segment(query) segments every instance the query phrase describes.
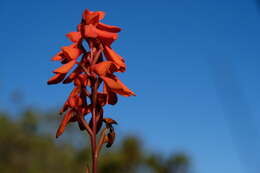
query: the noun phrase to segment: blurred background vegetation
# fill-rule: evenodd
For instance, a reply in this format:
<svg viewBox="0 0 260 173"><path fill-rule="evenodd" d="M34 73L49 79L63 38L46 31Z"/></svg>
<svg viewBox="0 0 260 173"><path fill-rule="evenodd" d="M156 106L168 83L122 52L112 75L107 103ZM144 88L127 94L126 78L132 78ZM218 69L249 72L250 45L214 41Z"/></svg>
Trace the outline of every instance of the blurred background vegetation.
<svg viewBox="0 0 260 173"><path fill-rule="evenodd" d="M90 155L88 145L87 137L84 132L79 133L78 128L72 124L67 128L65 134L61 138L56 140L54 136L59 120L57 113L48 113L42 114L32 109L28 109L17 116L8 115L8 113L0 112L0 173L57 173L61 172L66 173L84 173L88 162L90 164ZM145 150L141 140L137 137L129 135L121 139L117 139L115 144L109 149L103 149L99 162L99 172L104 173L186 173L190 172L190 160L185 153L177 153L165 156L160 153L155 153Z"/></svg>

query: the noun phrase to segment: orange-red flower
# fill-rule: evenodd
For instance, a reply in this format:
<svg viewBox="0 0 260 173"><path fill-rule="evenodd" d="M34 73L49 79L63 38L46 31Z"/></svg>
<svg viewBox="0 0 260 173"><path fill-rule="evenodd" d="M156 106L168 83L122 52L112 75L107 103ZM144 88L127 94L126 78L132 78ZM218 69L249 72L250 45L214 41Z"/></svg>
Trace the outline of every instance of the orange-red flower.
<svg viewBox="0 0 260 173"><path fill-rule="evenodd" d="M76 63L76 60L71 60L73 61L70 61L64 65L54 70L53 73L65 73L65 74L69 72Z"/></svg>
<svg viewBox="0 0 260 173"><path fill-rule="evenodd" d="M71 110L69 111L65 114L61 123L57 131L56 135L57 139L64 131L66 126L70 120L73 115L73 111Z"/></svg>
<svg viewBox="0 0 260 173"><path fill-rule="evenodd" d="M54 61L59 61L63 59L64 57L63 56L63 52L62 51L58 52L54 57L53 56L51 60Z"/></svg>
<svg viewBox="0 0 260 173"><path fill-rule="evenodd" d="M64 47L62 47L62 51L65 57L67 57L69 59L74 60L78 58L82 53L83 51L80 49L76 47L72 47L66 46Z"/></svg>
<svg viewBox="0 0 260 173"><path fill-rule="evenodd" d="M62 74L58 73L59 74L55 74L52 78L49 79L47 83L50 85L51 84L56 84L60 82L64 79L66 74Z"/></svg>
<svg viewBox="0 0 260 173"><path fill-rule="evenodd" d="M51 59L54 61L58 61L62 64L58 69L53 70L54 76L48 80L48 84L56 84L62 82L65 84L69 83L73 83L74 87L59 113L64 114L56 135L58 137L63 133L68 123L73 122L78 122L79 128L82 130L87 130L90 134L97 133L102 126L102 122L106 123L106 127L110 129L110 131L105 138L108 146L111 146L115 137L115 132L111 125L116 123L113 119L103 118L103 107L107 104L115 105L118 101L117 94L128 97L135 94L118 79L115 74L117 72L124 72L126 68L125 60L111 48L111 44L118 38L118 32L122 31L120 27L105 24L100 22L104 17L105 13L101 11L93 12L86 9L83 14L81 22L77 27L77 31L70 32L66 35L69 40L73 42L71 45L62 47L60 52L59 52ZM92 119L87 123L83 116L87 116L92 112ZM99 91L98 88L102 86L103 82L103 92ZM88 42L88 48L84 46L83 42ZM102 56L104 53L106 60L104 60ZM97 122L93 122L95 118Z"/></svg>
<svg viewBox="0 0 260 173"><path fill-rule="evenodd" d="M101 62L97 64L91 66L91 70L93 71L100 76L106 76L108 74L115 73L113 72L117 71L117 66L113 63L115 62L109 61L105 61Z"/></svg>
<svg viewBox="0 0 260 173"><path fill-rule="evenodd" d="M126 68L126 65L124 59L113 50L108 46L106 44L104 47L104 53L107 59L114 62L117 66L117 67L120 72L124 72Z"/></svg>
<svg viewBox="0 0 260 173"><path fill-rule="evenodd" d="M80 32L71 32L65 35L73 42L79 42L82 38L82 36Z"/></svg>
<svg viewBox="0 0 260 173"><path fill-rule="evenodd" d="M84 37L89 38L99 38L100 40L104 39L102 40L111 40L112 42L116 40L118 38L118 34L113 32L109 32L107 31L101 30L97 28L93 25L89 24L91 25L85 25L84 28Z"/></svg>
<svg viewBox="0 0 260 173"><path fill-rule="evenodd" d="M133 92L124 85L117 77L113 77L113 78L101 76L101 77L104 81L107 88L108 87L111 91L127 97L132 95L136 96Z"/></svg>
<svg viewBox="0 0 260 173"><path fill-rule="evenodd" d="M105 30L104 31L116 33L121 31L121 28L117 27L118 26L114 26L108 25L100 22L97 24L97 28L101 30Z"/></svg>
<svg viewBox="0 0 260 173"><path fill-rule="evenodd" d="M104 18L105 14L105 12L101 11L94 12L90 11L87 8L83 13L82 18L85 23L85 24L89 25L87 24L97 24L98 22Z"/></svg>

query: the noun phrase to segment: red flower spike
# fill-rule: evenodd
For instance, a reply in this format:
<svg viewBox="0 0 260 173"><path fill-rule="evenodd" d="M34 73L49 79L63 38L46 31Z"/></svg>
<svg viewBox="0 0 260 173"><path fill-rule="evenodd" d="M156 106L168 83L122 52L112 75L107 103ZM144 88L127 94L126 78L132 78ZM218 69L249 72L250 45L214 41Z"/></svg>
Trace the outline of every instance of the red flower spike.
<svg viewBox="0 0 260 173"><path fill-rule="evenodd" d="M124 72L126 69L126 65L124 59L111 48L111 44L118 38L118 32L122 31L120 27L105 24L100 22L104 17L105 13L101 11L93 12L86 9L83 14L81 22L77 26L77 30L70 32L65 35L74 43L70 45L62 47L60 52L59 52L51 59L54 61L60 61L62 65L53 71L56 75L49 79L48 84L56 84L63 81L64 84L69 83L73 83L73 89L60 111L60 114L65 114L60 124L55 137L59 137L64 131L68 123L72 122L76 122L81 130L86 130L91 139L92 161L93 173L96 173L96 161L100 151L105 143L107 147L111 147L115 139L115 132L113 126L116 122L115 120L108 118L103 118L104 106L107 104L114 105L118 102L117 94L128 97L135 94L128 88L115 76L114 72ZM89 51L85 49L83 43L88 43ZM90 115L90 121L85 120L85 116ZM102 130L99 140L97 136L101 128ZM66 77L66 76L73 68L75 64L76 68ZM103 84L103 92L100 92L100 88ZM103 58L103 53L105 55L107 62Z"/></svg>

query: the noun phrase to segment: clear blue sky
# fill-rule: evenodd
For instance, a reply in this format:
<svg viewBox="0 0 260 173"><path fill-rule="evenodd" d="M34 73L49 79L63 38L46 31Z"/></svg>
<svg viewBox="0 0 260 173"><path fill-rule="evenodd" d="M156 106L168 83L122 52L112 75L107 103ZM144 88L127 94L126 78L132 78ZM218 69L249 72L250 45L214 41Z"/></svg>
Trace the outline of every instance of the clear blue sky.
<svg viewBox="0 0 260 173"><path fill-rule="evenodd" d="M259 162L259 136L260 108L259 104L260 46L260 8L255 0L196 0L175 0L145 1L135 0L127 1L47 0L43 1L23 0L0 0L0 19L1 23L0 36L1 61L0 66L0 109L12 109L9 97L12 92L17 89L24 92L26 106L35 106L43 110L61 105L67 96L71 86L63 85L47 86L46 81L52 76L51 72L58 64L49 60L62 46L70 44L64 35L69 32L74 30L80 19L82 11L86 8L93 10L102 10L107 13L104 23L117 25L123 28L118 41L112 47L123 56L127 63L127 72L119 76L127 85L137 93L138 97L126 98L121 97L118 105L106 108L106 115L113 117L118 120L120 124L118 128L119 134L133 133L140 136L151 150L162 151L166 154L177 151L186 151L192 158L193 167L196 173L255 173Z"/></svg>

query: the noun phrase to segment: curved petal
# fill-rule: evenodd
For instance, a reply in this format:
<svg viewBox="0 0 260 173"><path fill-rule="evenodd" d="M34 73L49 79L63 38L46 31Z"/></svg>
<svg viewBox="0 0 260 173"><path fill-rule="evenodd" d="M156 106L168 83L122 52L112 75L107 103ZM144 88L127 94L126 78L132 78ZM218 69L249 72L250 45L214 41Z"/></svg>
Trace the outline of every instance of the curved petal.
<svg viewBox="0 0 260 173"><path fill-rule="evenodd" d="M118 70L118 71L123 72L125 71L126 67L126 65L124 59L113 50L108 46L106 45L104 45L104 53L107 59L107 60L115 62L116 66L117 64Z"/></svg>
<svg viewBox="0 0 260 173"><path fill-rule="evenodd" d="M59 52L54 56L53 56L51 60L54 61L59 61L63 59L62 52L61 50L60 52Z"/></svg>
<svg viewBox="0 0 260 173"><path fill-rule="evenodd" d="M122 95L125 94L127 94L124 96L128 96L131 95L136 96L136 94L125 86L122 82L121 80L120 82L120 80L116 78L116 82L122 87L124 91Z"/></svg>
<svg viewBox="0 0 260 173"><path fill-rule="evenodd" d="M105 76L106 74L110 74L115 72L117 70L117 66L111 61L104 61L102 62L91 66L91 70L93 71L97 74L101 76Z"/></svg>
<svg viewBox="0 0 260 173"><path fill-rule="evenodd" d="M80 41L82 37L81 38L81 33L79 32L71 32L65 35L73 42L79 42Z"/></svg>
<svg viewBox="0 0 260 173"><path fill-rule="evenodd" d="M47 83L48 85L55 84L59 83L60 82L65 78L66 74L56 74L51 78L49 79Z"/></svg>
<svg viewBox="0 0 260 173"><path fill-rule="evenodd" d="M88 38L91 37L89 38L94 38L99 37L101 39L108 39L113 41L117 39L118 38L118 34L116 33L104 31L96 28L95 26L91 25L85 25L84 28L84 37Z"/></svg>
<svg viewBox="0 0 260 173"><path fill-rule="evenodd" d="M61 122L59 127L56 133L56 138L58 138L61 134L62 136L62 134L64 131L66 126L70 120L73 114L73 112L74 111L70 110L64 115L62 122Z"/></svg>
<svg viewBox="0 0 260 173"><path fill-rule="evenodd" d="M72 60L74 61L71 61L64 65L58 68L53 71L55 73L67 73L72 69L76 62L76 60Z"/></svg>
<svg viewBox="0 0 260 173"><path fill-rule="evenodd" d="M112 78L102 76L99 78L102 78L107 86L109 88L114 92L127 97L132 95L137 96L129 89L118 79L116 77Z"/></svg>
<svg viewBox="0 0 260 173"><path fill-rule="evenodd" d="M63 82L65 84L72 82L81 72L81 68L79 67L77 67Z"/></svg>
<svg viewBox="0 0 260 173"><path fill-rule="evenodd" d="M76 47L64 46L66 47L62 47L62 51L66 57L67 57L73 60L76 59L82 54L82 50Z"/></svg>
<svg viewBox="0 0 260 173"><path fill-rule="evenodd" d="M84 30L84 37L89 38L96 38L98 36L96 32L95 27L91 25L86 25L82 28L84 28L83 32Z"/></svg>
<svg viewBox="0 0 260 173"><path fill-rule="evenodd" d="M103 87L103 91L106 95L107 93L107 103L111 105L115 105L117 102L118 101L117 94L113 92L108 88L106 84L104 84Z"/></svg>
<svg viewBox="0 0 260 173"><path fill-rule="evenodd" d="M99 20L101 20L105 17L106 13L102 11L97 11L96 14L97 12L99 16Z"/></svg>
<svg viewBox="0 0 260 173"><path fill-rule="evenodd" d="M104 18L105 14L105 12L101 11L93 12L87 9L83 12L82 18L83 16L83 20L87 23L85 24L94 24L99 22L99 20L102 20Z"/></svg>
<svg viewBox="0 0 260 173"><path fill-rule="evenodd" d="M116 33L121 31L121 28L120 28L116 26L108 25L100 22L97 24L97 28L108 32L112 32Z"/></svg>

